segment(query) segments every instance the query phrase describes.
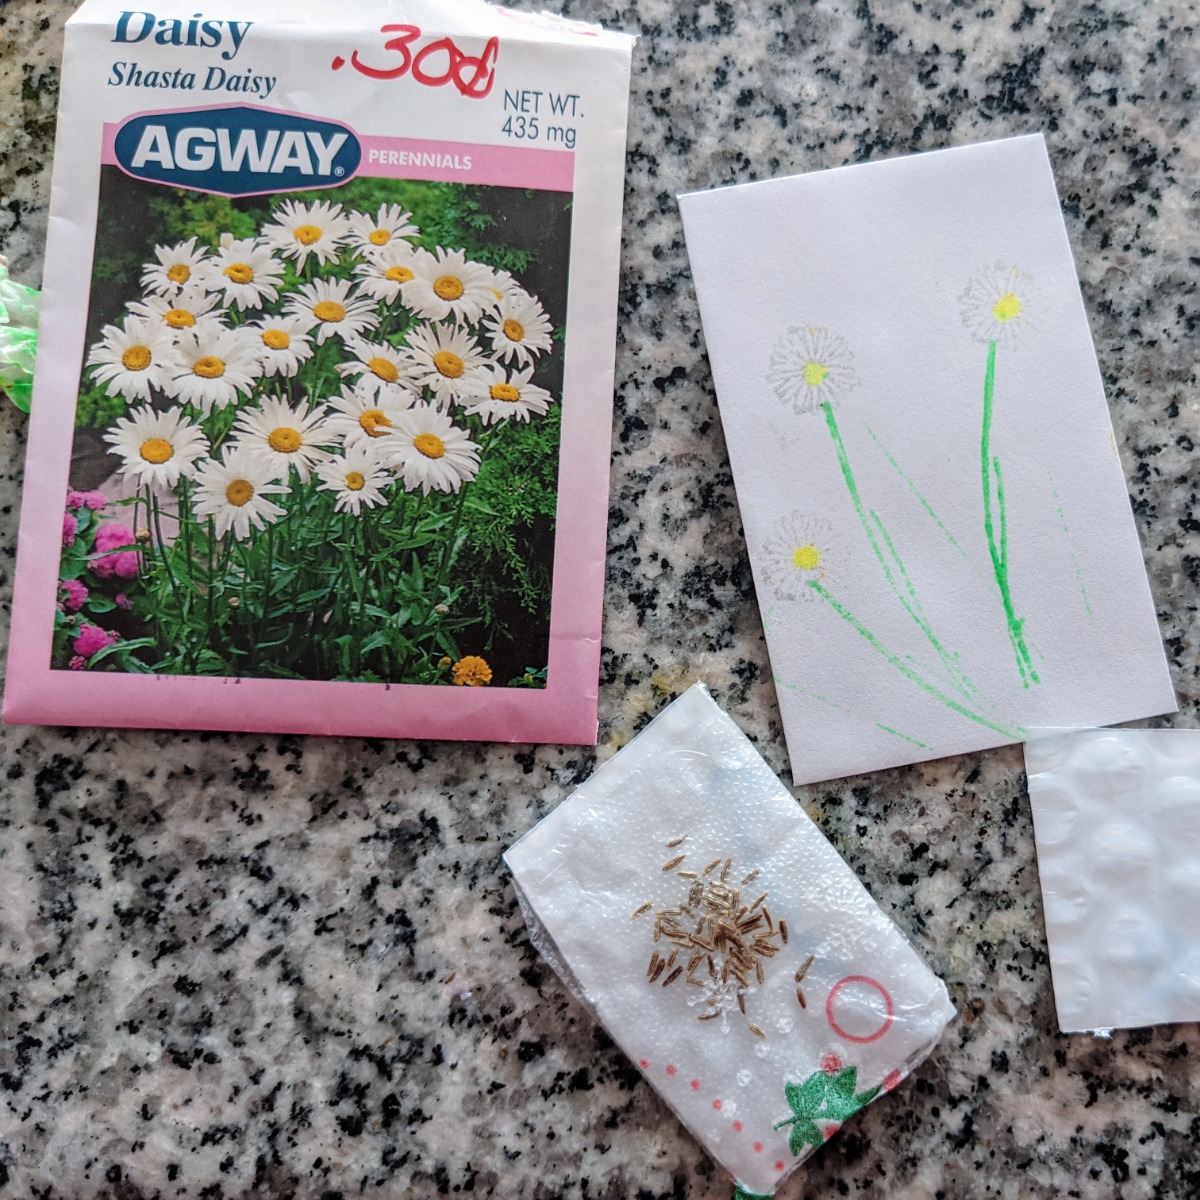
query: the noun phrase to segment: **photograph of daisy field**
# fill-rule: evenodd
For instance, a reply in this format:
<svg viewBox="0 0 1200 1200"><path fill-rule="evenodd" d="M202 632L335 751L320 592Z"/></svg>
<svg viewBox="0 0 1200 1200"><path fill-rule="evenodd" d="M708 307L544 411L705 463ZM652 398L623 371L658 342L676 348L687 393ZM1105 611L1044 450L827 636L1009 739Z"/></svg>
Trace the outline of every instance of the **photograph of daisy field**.
<svg viewBox="0 0 1200 1200"><path fill-rule="evenodd" d="M486 687L545 688L556 510L571 196L566 192L360 177L335 189L231 199L145 183L105 166L63 531L52 669Z"/></svg>

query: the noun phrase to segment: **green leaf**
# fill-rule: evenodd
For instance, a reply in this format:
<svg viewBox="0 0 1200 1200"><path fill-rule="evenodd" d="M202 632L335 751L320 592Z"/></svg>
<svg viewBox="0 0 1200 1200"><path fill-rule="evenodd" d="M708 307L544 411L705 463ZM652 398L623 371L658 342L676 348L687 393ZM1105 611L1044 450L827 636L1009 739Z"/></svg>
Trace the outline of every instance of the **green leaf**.
<svg viewBox="0 0 1200 1200"><path fill-rule="evenodd" d="M818 1126L810 1120L802 1119L793 1125L789 1140L789 1148L792 1154L797 1155L801 1154L806 1146L818 1148L824 1144L824 1138Z"/></svg>
<svg viewBox="0 0 1200 1200"><path fill-rule="evenodd" d="M803 1085L789 1084L785 1085L785 1096L789 1105L797 1116L812 1118L818 1115L824 1102L830 1078L824 1071L818 1071L809 1077Z"/></svg>
<svg viewBox="0 0 1200 1200"><path fill-rule="evenodd" d="M91 656L88 662L89 669L109 657L131 651L138 648L152 646L156 644L154 639L148 637L113 643L104 647Z"/></svg>
<svg viewBox="0 0 1200 1200"><path fill-rule="evenodd" d="M735 1186L735 1190L733 1200L772 1200L771 1196L764 1194L753 1193L745 1189L740 1184Z"/></svg>

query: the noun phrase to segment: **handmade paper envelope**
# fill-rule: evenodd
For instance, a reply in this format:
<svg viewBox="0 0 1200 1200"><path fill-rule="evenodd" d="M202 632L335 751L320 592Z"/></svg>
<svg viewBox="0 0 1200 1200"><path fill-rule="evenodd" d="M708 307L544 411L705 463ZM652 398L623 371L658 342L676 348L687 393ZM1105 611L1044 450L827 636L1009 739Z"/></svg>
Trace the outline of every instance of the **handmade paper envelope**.
<svg viewBox="0 0 1200 1200"><path fill-rule="evenodd" d="M796 782L809 782L1022 740L1027 727L1111 723L1174 710L1175 702L1086 318L1044 141L1032 136L680 197L689 253Z"/></svg>
<svg viewBox="0 0 1200 1200"><path fill-rule="evenodd" d="M696 685L505 855L540 950L713 1157L752 1193L766 1193L857 1111L897 1085L935 1046L953 1012L944 984L932 973L728 716Z"/></svg>

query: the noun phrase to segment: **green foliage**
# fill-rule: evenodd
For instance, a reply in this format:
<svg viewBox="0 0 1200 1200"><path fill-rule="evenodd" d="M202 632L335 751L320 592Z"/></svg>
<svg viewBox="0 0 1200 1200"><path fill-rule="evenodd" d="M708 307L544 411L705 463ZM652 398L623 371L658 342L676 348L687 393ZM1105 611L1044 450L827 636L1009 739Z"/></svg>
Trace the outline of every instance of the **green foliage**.
<svg viewBox="0 0 1200 1200"><path fill-rule="evenodd" d="M840 1124L875 1098L881 1089L877 1087L856 1094L857 1068L851 1066L833 1071L820 1070L814 1073L801 1085L791 1083L785 1084L785 1098L794 1115L776 1124L776 1129L791 1125L790 1149L793 1154L801 1154L806 1146L819 1147L824 1144L825 1136L817 1121Z"/></svg>

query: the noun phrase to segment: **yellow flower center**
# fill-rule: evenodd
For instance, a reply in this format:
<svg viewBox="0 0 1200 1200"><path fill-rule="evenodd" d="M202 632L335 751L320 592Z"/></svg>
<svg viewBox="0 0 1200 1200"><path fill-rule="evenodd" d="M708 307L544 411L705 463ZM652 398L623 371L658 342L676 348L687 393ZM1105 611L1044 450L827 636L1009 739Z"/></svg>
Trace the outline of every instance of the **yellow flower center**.
<svg viewBox="0 0 1200 1200"><path fill-rule="evenodd" d="M343 305L333 300L325 300L317 303L313 308L314 315L321 321L333 323L342 321L346 315L346 311Z"/></svg>
<svg viewBox="0 0 1200 1200"><path fill-rule="evenodd" d="M267 440L270 447L277 452L288 454L293 453L302 447L302 436L297 430L284 426L273 429L268 436Z"/></svg>
<svg viewBox="0 0 1200 1200"><path fill-rule="evenodd" d="M390 281L400 283L406 283L415 278L414 272L410 268L398 265L387 268L384 273L385 277Z"/></svg>
<svg viewBox="0 0 1200 1200"><path fill-rule="evenodd" d="M811 544L807 544L796 548L792 555L792 562L795 567L802 570L815 570L819 565L821 556L816 546Z"/></svg>
<svg viewBox="0 0 1200 1200"><path fill-rule="evenodd" d="M463 374L465 367L463 360L457 355L449 351L440 351L433 356L433 362L437 370L445 377L454 379L458 378Z"/></svg>
<svg viewBox="0 0 1200 1200"><path fill-rule="evenodd" d="M166 274L168 279L175 284L182 284L187 282L191 275L191 269L187 264L181 263L177 263L168 268Z"/></svg>
<svg viewBox="0 0 1200 1200"><path fill-rule="evenodd" d="M153 437L143 442L140 448L140 456L146 461L156 465L168 461L173 455L174 451L170 442L163 438Z"/></svg>
<svg viewBox="0 0 1200 1200"><path fill-rule="evenodd" d="M225 371L225 365L220 358L213 356L203 356L193 364L193 373L203 378L209 379L221 377Z"/></svg>
<svg viewBox="0 0 1200 1200"><path fill-rule="evenodd" d="M150 350L145 345L136 344L126 349L122 356L122 363L127 370L134 371L144 370L150 365L152 356Z"/></svg>
<svg viewBox="0 0 1200 1200"><path fill-rule="evenodd" d="M525 328L520 322L512 318L504 320L503 327L503 331L505 335L510 341L517 342L521 342L525 336Z"/></svg>
<svg viewBox="0 0 1200 1200"><path fill-rule="evenodd" d="M231 264L224 269L224 275L237 284L248 284L254 279L254 269L248 264L239 262Z"/></svg>
<svg viewBox="0 0 1200 1200"><path fill-rule="evenodd" d="M235 479L228 484L225 493L228 502L233 506L242 507L252 499L255 493L253 485L249 481L242 479Z"/></svg>
<svg viewBox="0 0 1200 1200"><path fill-rule="evenodd" d="M368 239L373 245L380 246L386 245L391 239L391 235L390 231L382 228L376 228L368 235Z"/></svg>
<svg viewBox="0 0 1200 1200"><path fill-rule="evenodd" d="M262 335L262 341L269 348L273 350L280 350L287 349L290 345L291 337L286 331L279 329L266 329Z"/></svg>
<svg viewBox="0 0 1200 1200"><path fill-rule="evenodd" d="M378 408L363 410L358 419L360 425L369 436L374 437L383 436L392 425L390 419Z"/></svg>
<svg viewBox="0 0 1200 1200"><path fill-rule="evenodd" d="M164 315L164 320L172 329L180 329L195 325L195 317L190 311L179 308L168 310Z"/></svg>
<svg viewBox="0 0 1200 1200"><path fill-rule="evenodd" d="M398 379L399 371L395 364L386 358L377 356L371 358L367 364L368 369L375 375L386 382L393 383Z"/></svg>
<svg viewBox="0 0 1200 1200"><path fill-rule="evenodd" d="M481 657L469 655L453 664L453 683L462 686L481 686L490 683L492 676L492 671L486 660Z"/></svg>
<svg viewBox="0 0 1200 1200"><path fill-rule="evenodd" d="M493 384L490 388L490 395L492 399L516 403L520 398L520 394L518 389L513 385L506 383Z"/></svg>
<svg viewBox="0 0 1200 1200"><path fill-rule="evenodd" d="M295 240L301 244L307 246L312 245L320 239L322 235L322 230L317 226L310 224L302 224L293 230Z"/></svg>
<svg viewBox="0 0 1200 1200"><path fill-rule="evenodd" d="M458 300L464 293L464 286L460 279L451 275L444 275L437 278L433 284L433 289L440 298L446 301Z"/></svg>
<svg viewBox="0 0 1200 1200"><path fill-rule="evenodd" d="M429 433L422 433L413 438L413 446L424 456L431 459L440 459L445 453L445 444L439 436Z"/></svg>
<svg viewBox="0 0 1200 1200"><path fill-rule="evenodd" d="M810 361L804 364L804 381L807 387L814 388L820 386L828 376L829 372L828 368L816 361Z"/></svg>
<svg viewBox="0 0 1200 1200"><path fill-rule="evenodd" d="M350 471L346 473L344 481L346 489L352 491L357 491L362 490L365 485L365 478L360 472L354 471Z"/></svg>
<svg viewBox="0 0 1200 1200"><path fill-rule="evenodd" d="M1022 306L1017 296L1012 293L1005 293L993 307L993 316L1000 322L1007 322L1018 316L1022 310Z"/></svg>

